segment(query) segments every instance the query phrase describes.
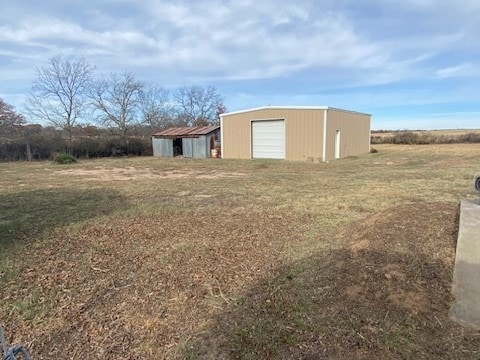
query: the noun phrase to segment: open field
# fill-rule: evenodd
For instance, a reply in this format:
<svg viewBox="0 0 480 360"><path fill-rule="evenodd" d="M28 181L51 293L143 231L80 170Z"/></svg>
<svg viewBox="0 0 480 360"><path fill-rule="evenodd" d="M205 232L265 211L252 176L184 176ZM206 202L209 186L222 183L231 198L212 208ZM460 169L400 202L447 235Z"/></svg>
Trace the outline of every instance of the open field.
<svg viewBox="0 0 480 360"><path fill-rule="evenodd" d="M480 332L463 328L449 320L448 313L460 198L473 198L473 176L480 171L480 144L410 146L376 145L377 153L324 164L293 163L278 161L244 161L141 158L91 160L65 166L48 163L0 163L0 322L5 328L9 343L25 343L37 359L269 359L480 359Z"/></svg>

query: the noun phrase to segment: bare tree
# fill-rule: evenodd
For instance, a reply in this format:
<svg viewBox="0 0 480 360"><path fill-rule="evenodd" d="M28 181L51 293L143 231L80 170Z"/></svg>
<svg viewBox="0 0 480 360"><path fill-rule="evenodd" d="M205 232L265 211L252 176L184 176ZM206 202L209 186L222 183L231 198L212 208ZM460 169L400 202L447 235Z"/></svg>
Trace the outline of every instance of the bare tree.
<svg viewBox="0 0 480 360"><path fill-rule="evenodd" d="M13 106L7 103L2 99L0 97L0 143L2 142L2 138L7 139L13 139L23 131L23 126L26 122L24 116L16 112Z"/></svg>
<svg viewBox="0 0 480 360"><path fill-rule="evenodd" d="M116 127L120 132L125 144L128 144L127 137L127 133L130 128L138 122L138 110L140 102L140 94L143 88L143 83L137 79L135 75L131 72L126 71L122 74L111 73L108 78L97 80L92 87L91 96L92 103L96 111L98 111L100 120L104 125Z"/></svg>
<svg viewBox="0 0 480 360"><path fill-rule="evenodd" d="M13 126L22 125L26 122L24 116L16 112L13 106L7 103L2 99L0 97L0 128Z"/></svg>
<svg viewBox="0 0 480 360"><path fill-rule="evenodd" d="M186 119L189 126L213 124L217 124L219 120L217 111L221 106L223 109L223 99L215 87L211 86L203 87L196 85L189 87L183 86L174 93L173 97L178 108L179 118Z"/></svg>
<svg viewBox="0 0 480 360"><path fill-rule="evenodd" d="M140 106L140 112L142 119L142 123L150 127L151 131L153 131L167 127L173 124L174 120L174 106L170 100L168 91L157 85L152 83L148 84L145 84L143 88L140 92L139 104Z"/></svg>
<svg viewBox="0 0 480 360"><path fill-rule="evenodd" d="M61 128L67 131L68 135L70 150L72 146L72 129L76 123L84 114L88 106L87 90L89 89L92 74L95 67L82 58L75 60L64 60L59 56L51 58L46 67L36 69L36 77L33 81L32 90L25 107L26 112L32 117L38 120L45 121L57 128Z"/></svg>

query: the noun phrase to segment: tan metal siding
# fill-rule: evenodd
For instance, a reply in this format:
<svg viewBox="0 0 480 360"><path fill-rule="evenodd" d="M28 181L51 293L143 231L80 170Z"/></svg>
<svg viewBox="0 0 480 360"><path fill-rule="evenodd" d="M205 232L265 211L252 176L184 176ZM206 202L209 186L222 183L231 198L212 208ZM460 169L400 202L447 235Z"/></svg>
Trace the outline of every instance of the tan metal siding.
<svg viewBox="0 0 480 360"><path fill-rule="evenodd" d="M325 110L311 109L262 109L238 114L228 115L223 117L223 146L222 153L223 158L228 158L247 159L251 158L251 121L256 120L260 120L285 119L285 131L286 141L285 150L286 160L304 160L321 161L323 148L322 146L323 132L323 116Z"/></svg>
<svg viewBox="0 0 480 360"><path fill-rule="evenodd" d="M221 149L222 153L222 158L229 159L249 159L250 157L251 136L250 129L250 122L252 113L244 113L230 116L224 116L222 124L222 136L223 148Z"/></svg>
<svg viewBox="0 0 480 360"><path fill-rule="evenodd" d="M324 110L306 109L308 110L289 109L291 110L283 110L288 116L289 121L286 124L286 160L295 160L303 161L307 160L316 161L321 161L323 149L322 143L323 139L323 124Z"/></svg>
<svg viewBox="0 0 480 360"><path fill-rule="evenodd" d="M340 151L340 158L362 154L370 152L370 115L345 111L334 109L329 109L327 117L327 138L326 159L327 161L335 159L335 136L337 128L341 132Z"/></svg>

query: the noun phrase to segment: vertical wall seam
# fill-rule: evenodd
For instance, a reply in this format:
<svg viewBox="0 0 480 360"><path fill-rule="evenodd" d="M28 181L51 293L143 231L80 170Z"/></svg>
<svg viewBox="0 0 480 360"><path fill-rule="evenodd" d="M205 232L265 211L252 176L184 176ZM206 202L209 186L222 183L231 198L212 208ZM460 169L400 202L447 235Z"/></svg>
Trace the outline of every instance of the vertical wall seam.
<svg viewBox="0 0 480 360"><path fill-rule="evenodd" d="M324 110L323 127L323 146L322 157L322 161L325 162L326 160L326 150L327 132L327 109Z"/></svg>
<svg viewBox="0 0 480 360"><path fill-rule="evenodd" d="M221 144L220 157L221 158L223 159L224 149L224 138L223 129L224 131L223 122L223 118L224 117L220 116L220 135L221 139L220 140Z"/></svg>

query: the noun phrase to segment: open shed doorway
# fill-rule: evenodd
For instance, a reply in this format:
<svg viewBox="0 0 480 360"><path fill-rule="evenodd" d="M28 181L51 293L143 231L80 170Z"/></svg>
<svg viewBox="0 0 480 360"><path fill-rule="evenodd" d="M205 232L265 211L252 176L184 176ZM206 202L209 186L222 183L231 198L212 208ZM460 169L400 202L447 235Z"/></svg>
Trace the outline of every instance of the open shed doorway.
<svg viewBox="0 0 480 360"><path fill-rule="evenodd" d="M173 139L173 156L183 156L183 143L182 138L177 138Z"/></svg>

